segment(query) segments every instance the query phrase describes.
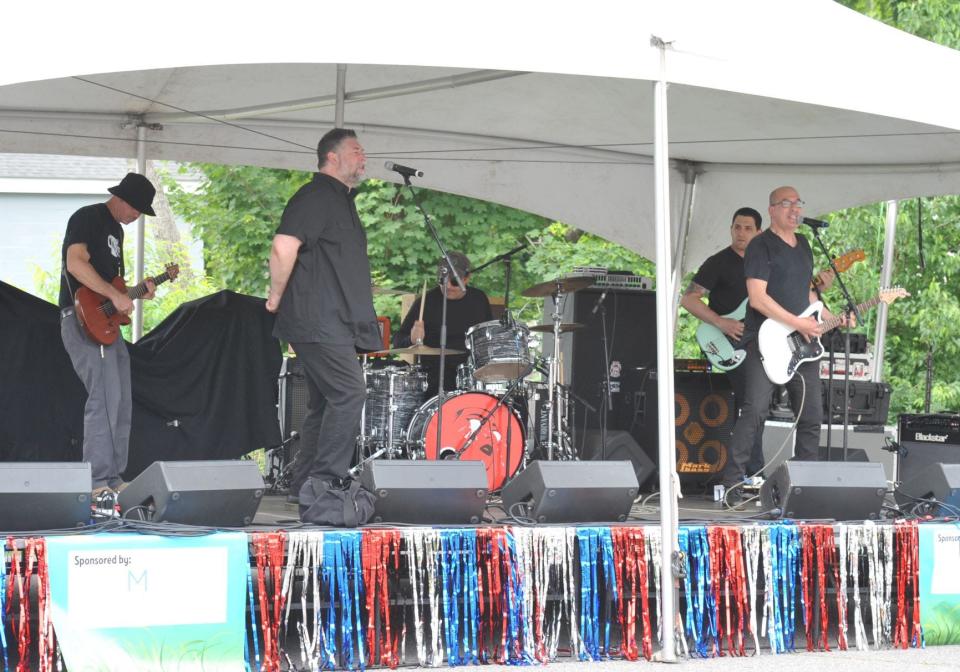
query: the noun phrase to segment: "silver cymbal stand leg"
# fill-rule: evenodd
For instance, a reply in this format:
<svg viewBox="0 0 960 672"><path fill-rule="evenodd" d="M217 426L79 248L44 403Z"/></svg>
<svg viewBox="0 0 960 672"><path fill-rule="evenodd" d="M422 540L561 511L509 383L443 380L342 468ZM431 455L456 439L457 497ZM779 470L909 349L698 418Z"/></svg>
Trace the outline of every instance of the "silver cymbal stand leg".
<svg viewBox="0 0 960 672"><path fill-rule="evenodd" d="M389 376L388 397L388 416L387 439L386 449L388 458L394 458L394 421L395 413L397 408L395 402L395 376L392 372Z"/></svg>
<svg viewBox="0 0 960 672"><path fill-rule="evenodd" d="M367 443L366 426L365 418L366 416L367 395L369 394L369 388L367 383L368 363L368 358L367 354L362 354L362 371L364 379L366 391L364 403L362 407L359 433L357 439L357 463L361 464L365 458L365 451Z"/></svg>
<svg viewBox="0 0 960 672"><path fill-rule="evenodd" d="M557 440L559 435L559 422L560 418L556 387L559 381L560 328L562 316L560 311L564 293L558 283L557 291L553 294L554 308L552 316L554 341L553 346L553 358L548 369L548 398L547 459L554 460L554 447L559 445Z"/></svg>

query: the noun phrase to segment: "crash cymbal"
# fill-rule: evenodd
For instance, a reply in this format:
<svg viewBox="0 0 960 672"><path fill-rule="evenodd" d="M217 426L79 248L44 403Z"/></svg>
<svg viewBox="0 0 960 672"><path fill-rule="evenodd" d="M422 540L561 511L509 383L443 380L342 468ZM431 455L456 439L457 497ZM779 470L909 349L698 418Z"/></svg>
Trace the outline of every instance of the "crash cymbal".
<svg viewBox="0 0 960 672"><path fill-rule="evenodd" d="M554 331L554 325L550 323L540 324L529 327L529 331L551 333ZM560 332L565 333L573 331L584 327L585 325L581 323L560 323Z"/></svg>
<svg viewBox="0 0 960 672"><path fill-rule="evenodd" d="M554 295L559 291L565 293L574 292L592 285L595 281L594 276L576 276L568 277L558 278L531 286L521 292L524 297L545 297Z"/></svg>
<svg viewBox="0 0 960 672"><path fill-rule="evenodd" d="M371 289L373 295L381 295L398 296L411 293L409 290L388 287L372 286Z"/></svg>
<svg viewBox="0 0 960 672"><path fill-rule="evenodd" d="M395 348L369 353L371 355L403 355L426 356L438 356L442 353L440 348L433 347L420 344L402 348ZM464 350L446 348L444 354L451 355L456 355L467 354Z"/></svg>

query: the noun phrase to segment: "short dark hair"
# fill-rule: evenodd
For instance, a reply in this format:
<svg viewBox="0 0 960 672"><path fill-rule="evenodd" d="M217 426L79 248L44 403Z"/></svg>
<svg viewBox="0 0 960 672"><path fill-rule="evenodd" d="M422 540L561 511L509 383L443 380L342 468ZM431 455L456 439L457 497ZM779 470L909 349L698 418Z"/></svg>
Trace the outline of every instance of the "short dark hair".
<svg viewBox="0 0 960 672"><path fill-rule="evenodd" d="M343 128L335 128L323 135L319 142L317 147L318 163L318 168L323 168L327 161L327 154L330 152L335 152L343 141L348 138L357 138L355 130Z"/></svg>
<svg viewBox="0 0 960 672"><path fill-rule="evenodd" d="M731 226L738 216L742 216L751 217L754 221L757 230L760 230L762 226L762 218L760 213L755 209L748 207L742 207L735 212L731 221Z"/></svg>

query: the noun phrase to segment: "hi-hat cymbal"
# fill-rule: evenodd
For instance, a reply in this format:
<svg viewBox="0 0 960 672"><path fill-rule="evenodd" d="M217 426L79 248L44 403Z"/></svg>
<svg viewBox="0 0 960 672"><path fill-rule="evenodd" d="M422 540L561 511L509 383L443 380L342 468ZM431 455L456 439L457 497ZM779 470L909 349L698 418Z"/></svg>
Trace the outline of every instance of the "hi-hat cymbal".
<svg viewBox="0 0 960 672"><path fill-rule="evenodd" d="M396 296L413 293L407 290L396 288L376 286L372 286L371 289L373 295L383 295Z"/></svg>
<svg viewBox="0 0 960 672"><path fill-rule="evenodd" d="M554 326L551 322L544 324L540 324L529 327L529 331L551 333L554 331ZM560 333L567 333L584 327L583 323L560 323Z"/></svg>
<svg viewBox="0 0 960 672"><path fill-rule="evenodd" d="M595 281L594 276L575 276L558 278L531 286L521 292L524 297L544 297L551 296L559 292L567 293L574 292L592 285Z"/></svg>
<svg viewBox="0 0 960 672"><path fill-rule="evenodd" d="M439 356L442 349L420 344L402 348L395 348L369 353L371 355L402 355L427 356ZM456 355L467 354L464 350L446 348L444 351L446 355Z"/></svg>

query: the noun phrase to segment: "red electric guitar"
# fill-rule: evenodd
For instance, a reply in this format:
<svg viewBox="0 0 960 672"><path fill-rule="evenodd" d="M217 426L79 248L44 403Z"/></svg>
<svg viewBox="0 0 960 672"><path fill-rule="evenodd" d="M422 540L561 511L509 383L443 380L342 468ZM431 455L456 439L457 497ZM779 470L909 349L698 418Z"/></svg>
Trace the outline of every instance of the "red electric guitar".
<svg viewBox="0 0 960 672"><path fill-rule="evenodd" d="M75 312L79 322L91 340L102 345L109 345L115 342L120 333L120 325L130 324L131 320L128 316L118 312L110 300L82 285L75 294ZM127 288L122 278L118 275L110 282L116 289L127 294L132 299L140 298L148 292L146 280L132 288ZM176 278L179 272L179 265L169 264L163 274L148 279L158 285Z"/></svg>

